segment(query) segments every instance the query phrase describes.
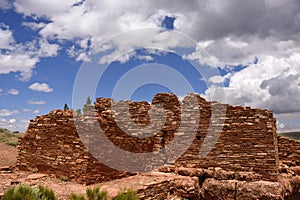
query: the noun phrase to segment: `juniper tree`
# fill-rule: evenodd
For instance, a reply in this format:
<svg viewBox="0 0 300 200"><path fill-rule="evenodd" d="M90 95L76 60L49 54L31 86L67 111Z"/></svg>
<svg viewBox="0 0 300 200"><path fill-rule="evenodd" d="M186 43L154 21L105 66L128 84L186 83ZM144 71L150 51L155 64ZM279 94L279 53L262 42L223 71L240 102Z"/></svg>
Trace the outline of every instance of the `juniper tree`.
<svg viewBox="0 0 300 200"><path fill-rule="evenodd" d="M69 108L67 104L68 103L65 103L64 108L65 112L67 110L69 110Z"/></svg>
<svg viewBox="0 0 300 200"><path fill-rule="evenodd" d="M87 112L87 108L90 104L91 105L92 102L90 96L88 96L86 102L83 107L83 113L86 113Z"/></svg>

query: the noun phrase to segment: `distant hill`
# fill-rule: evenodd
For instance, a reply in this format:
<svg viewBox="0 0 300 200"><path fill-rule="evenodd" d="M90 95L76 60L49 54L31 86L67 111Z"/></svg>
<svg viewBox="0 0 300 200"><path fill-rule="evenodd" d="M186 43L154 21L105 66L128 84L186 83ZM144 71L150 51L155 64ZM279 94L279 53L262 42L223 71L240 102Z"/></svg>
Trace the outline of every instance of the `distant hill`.
<svg viewBox="0 0 300 200"><path fill-rule="evenodd" d="M289 132L285 133L278 133L278 135L279 135L290 138L296 140L300 140L300 132Z"/></svg>
<svg viewBox="0 0 300 200"><path fill-rule="evenodd" d="M12 132L7 129L1 128L0 129L0 142L2 142L8 145L15 146L17 146L18 140L18 138L21 134L18 132Z"/></svg>

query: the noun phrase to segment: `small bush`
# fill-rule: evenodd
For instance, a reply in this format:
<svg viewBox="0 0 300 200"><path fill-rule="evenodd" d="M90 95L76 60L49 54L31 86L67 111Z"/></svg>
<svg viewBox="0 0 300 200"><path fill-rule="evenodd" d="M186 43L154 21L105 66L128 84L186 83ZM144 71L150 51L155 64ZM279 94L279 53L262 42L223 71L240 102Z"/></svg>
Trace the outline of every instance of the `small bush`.
<svg viewBox="0 0 300 200"><path fill-rule="evenodd" d="M17 185L19 186L12 187L7 190L6 191L2 197L1 200L31 200L35 199L35 193L33 189L28 186L24 185Z"/></svg>
<svg viewBox="0 0 300 200"><path fill-rule="evenodd" d="M56 199L54 194L53 191L41 186L40 186L37 188L33 188L29 186L25 185L19 185L12 187L7 190L6 191L2 197L1 200L54 200Z"/></svg>
<svg viewBox="0 0 300 200"><path fill-rule="evenodd" d="M62 175L61 177L60 175L60 180L64 181L65 182L69 181L69 178L66 176Z"/></svg>
<svg viewBox="0 0 300 200"><path fill-rule="evenodd" d="M85 197L83 195L71 194L70 198L68 199L71 200L85 200Z"/></svg>
<svg viewBox="0 0 300 200"><path fill-rule="evenodd" d="M100 188L96 187L92 189L91 188L87 188L86 192L87 200L109 200L107 191L101 191ZM70 198L68 199L71 200L85 200L85 197L82 195L80 195L72 194Z"/></svg>
<svg viewBox="0 0 300 200"><path fill-rule="evenodd" d="M45 200L54 200L56 199L55 196L54 192L51 190L45 187L41 186L39 186L37 190L37 193L36 193L38 197L38 199Z"/></svg>
<svg viewBox="0 0 300 200"><path fill-rule="evenodd" d="M85 195L80 195L72 194L69 199L70 200L109 200L107 191L103 190L104 191L99 190L101 189L97 187L92 189L88 188L87 187L86 193L87 199L83 196ZM119 192L117 196L112 199L113 200L138 200L138 199L135 192L131 190L127 190L129 191L125 191Z"/></svg>
<svg viewBox="0 0 300 200"><path fill-rule="evenodd" d="M138 197L136 196L136 192L132 190L127 190L129 191L125 191L119 192L119 194L112 199L114 200L138 200Z"/></svg>
<svg viewBox="0 0 300 200"><path fill-rule="evenodd" d="M88 200L108 200L108 195L107 191L100 191L100 188L96 187L92 189L88 188L87 187L86 193Z"/></svg>
<svg viewBox="0 0 300 200"><path fill-rule="evenodd" d="M15 147L18 145L18 141L14 140L15 141L10 141L4 143L7 145L9 145Z"/></svg>
<svg viewBox="0 0 300 200"><path fill-rule="evenodd" d="M18 142L18 139L21 134L18 132L12 132L6 129L0 128L0 141L8 145L15 146L13 147L17 146Z"/></svg>

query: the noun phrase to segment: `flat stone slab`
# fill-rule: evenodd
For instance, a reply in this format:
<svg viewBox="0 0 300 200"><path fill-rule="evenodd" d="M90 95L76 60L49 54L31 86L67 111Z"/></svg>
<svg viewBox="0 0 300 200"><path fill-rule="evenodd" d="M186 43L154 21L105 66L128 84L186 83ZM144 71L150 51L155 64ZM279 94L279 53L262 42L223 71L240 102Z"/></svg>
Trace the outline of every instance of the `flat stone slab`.
<svg viewBox="0 0 300 200"><path fill-rule="evenodd" d="M27 176L28 181L29 180L33 180L40 179L46 177L47 177L47 175L39 173L35 173L37 174L31 174Z"/></svg>

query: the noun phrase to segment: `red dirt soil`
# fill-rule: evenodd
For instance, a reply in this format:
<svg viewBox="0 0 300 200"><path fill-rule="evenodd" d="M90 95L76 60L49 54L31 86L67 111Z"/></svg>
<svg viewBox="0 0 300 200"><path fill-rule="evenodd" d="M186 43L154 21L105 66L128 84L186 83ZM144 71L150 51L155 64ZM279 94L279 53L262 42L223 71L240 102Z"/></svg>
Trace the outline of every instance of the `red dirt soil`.
<svg viewBox="0 0 300 200"><path fill-rule="evenodd" d="M1 142L0 143L0 167L7 166L13 166L15 163L16 162L17 150L16 148L5 144Z"/></svg>

